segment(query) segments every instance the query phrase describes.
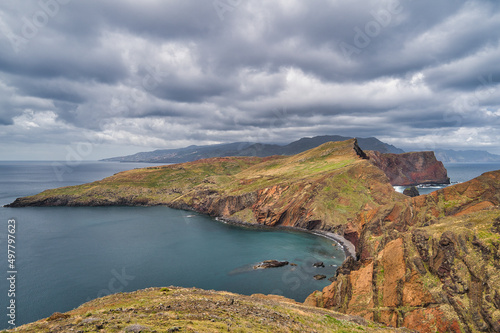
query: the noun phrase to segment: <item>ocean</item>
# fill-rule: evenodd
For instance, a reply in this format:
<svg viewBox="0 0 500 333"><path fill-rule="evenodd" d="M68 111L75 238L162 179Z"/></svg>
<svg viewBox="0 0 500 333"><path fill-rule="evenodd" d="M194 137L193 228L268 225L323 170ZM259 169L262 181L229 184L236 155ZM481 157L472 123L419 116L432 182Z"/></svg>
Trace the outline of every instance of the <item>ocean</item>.
<svg viewBox="0 0 500 333"><path fill-rule="evenodd" d="M49 316L53 313L68 311L91 299L118 292L125 292L149 287L176 286L223 290L249 295L254 293L277 294L301 301L315 290L320 290L330 283L327 279L317 281L312 277L318 273L331 277L345 258L342 248L327 239L306 233L275 230L266 230L228 225L197 213L161 207L46 207L10 208L0 207L0 260L4 278L0 280L0 308L6 313L0 313L0 329L11 327L8 317L10 302L15 301L15 322L16 326ZM80 184L97 180L121 171L150 165L135 163L85 162L69 165L64 162L10 162L0 162L0 206L9 203L18 197L35 194L46 189ZM297 265L271 269L254 270L253 265L268 259L286 260ZM9 220L15 220L15 230L11 252L16 257L8 259ZM323 261L326 268L313 268L313 262ZM15 280L6 280L13 275L8 271L15 271Z"/></svg>

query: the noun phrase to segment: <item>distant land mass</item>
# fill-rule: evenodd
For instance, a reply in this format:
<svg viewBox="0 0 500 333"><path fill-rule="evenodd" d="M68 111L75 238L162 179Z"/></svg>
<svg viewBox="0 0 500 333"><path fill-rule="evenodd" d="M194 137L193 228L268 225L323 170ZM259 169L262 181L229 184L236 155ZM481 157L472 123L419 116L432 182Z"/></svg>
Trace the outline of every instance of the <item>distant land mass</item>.
<svg viewBox="0 0 500 333"><path fill-rule="evenodd" d="M434 150L436 158L441 161L446 163L447 162L500 162L500 155L492 154L486 151L478 150L463 150L439 149Z"/></svg>
<svg viewBox="0 0 500 333"><path fill-rule="evenodd" d="M131 155L104 159L101 161L120 162L136 162L159 163L184 163L207 158L235 156L247 156L266 157L274 155L295 155L314 148L328 142L334 142L345 141L352 138L335 135L327 135L308 138L302 138L287 145L267 144L247 142L240 142L200 146L195 145L183 148L173 149L164 149L147 152L142 152ZM384 153L404 153L404 151L392 145L383 142L374 137L367 138L358 138L357 141L361 149L366 150L372 150Z"/></svg>

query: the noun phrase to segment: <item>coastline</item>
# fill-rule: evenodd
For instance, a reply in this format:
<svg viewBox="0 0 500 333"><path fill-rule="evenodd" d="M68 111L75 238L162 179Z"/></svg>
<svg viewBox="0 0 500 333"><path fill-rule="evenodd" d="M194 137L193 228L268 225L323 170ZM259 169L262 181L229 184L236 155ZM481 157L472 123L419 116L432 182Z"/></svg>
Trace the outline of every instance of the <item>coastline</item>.
<svg viewBox="0 0 500 333"><path fill-rule="evenodd" d="M302 232L316 235L333 241L342 247L346 257L344 261L351 257L356 260L356 250L354 244L353 244L342 236L338 234L332 232L321 230L309 230L296 227L284 226L277 226L275 227L271 226L254 224L238 220L233 220L225 218L219 217L215 217L215 220L223 223L233 225L259 229L274 230L286 230Z"/></svg>
<svg viewBox="0 0 500 333"><path fill-rule="evenodd" d="M346 254L346 259L350 256L354 259L356 260L356 250L354 244L353 244L342 236L339 235L332 232L320 230L314 230L312 231L307 231L309 232L316 235L324 237L328 239L333 240L343 247L343 249Z"/></svg>

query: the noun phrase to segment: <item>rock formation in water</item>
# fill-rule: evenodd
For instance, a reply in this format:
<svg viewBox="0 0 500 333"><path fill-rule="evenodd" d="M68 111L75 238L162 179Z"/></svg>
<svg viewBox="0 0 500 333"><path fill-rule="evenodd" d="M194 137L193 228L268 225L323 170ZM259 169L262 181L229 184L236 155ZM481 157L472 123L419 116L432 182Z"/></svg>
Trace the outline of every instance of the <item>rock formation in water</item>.
<svg viewBox="0 0 500 333"><path fill-rule="evenodd" d="M347 227L345 236L357 245L357 261L350 258L338 269L335 281L321 292L314 293L306 300L306 304L319 306L381 322L396 327L403 326L425 332L500 332L500 171L486 173L471 181L453 186L425 195L378 207L373 210L363 212Z"/></svg>
<svg viewBox="0 0 500 333"><path fill-rule="evenodd" d="M442 162L438 161L432 151L422 152L414 152L399 154L385 153L385 154L375 151L368 151L367 154L371 162L381 169L388 177L392 185L399 186L411 186L421 184L449 184L450 182L447 172Z"/></svg>
<svg viewBox="0 0 500 333"><path fill-rule="evenodd" d="M252 267L255 269L260 269L273 268L285 266L289 264L289 262L287 261L270 260L266 260Z"/></svg>
<svg viewBox="0 0 500 333"><path fill-rule="evenodd" d="M419 191L418 190L415 186L413 186L406 188L403 192L403 194L411 197L415 197L420 195Z"/></svg>

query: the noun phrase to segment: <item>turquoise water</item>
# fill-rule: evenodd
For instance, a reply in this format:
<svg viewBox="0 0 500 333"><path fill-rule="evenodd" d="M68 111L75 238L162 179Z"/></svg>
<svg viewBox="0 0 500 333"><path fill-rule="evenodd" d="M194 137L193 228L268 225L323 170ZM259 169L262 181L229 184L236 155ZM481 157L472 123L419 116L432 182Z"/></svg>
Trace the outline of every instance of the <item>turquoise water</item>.
<svg viewBox="0 0 500 333"><path fill-rule="evenodd" d="M192 212L175 210L164 207L39 207L15 209L1 207L1 213L0 248L6 248L7 219L13 218L17 221L16 240L16 313L18 325L48 316L57 311L64 312L76 307L88 300L116 292L131 291L147 287L172 285L231 291L244 294L263 293L279 294L302 302L312 291L321 289L330 283L327 279L318 282L312 278L317 274L332 276L345 257L342 249L326 239L305 233L252 229L228 225ZM80 165L62 179L54 171L50 163L30 162L0 162L0 204L6 204L19 196L33 194L44 189L87 182L110 175L120 170L134 168L134 164L103 163L93 162ZM267 259L287 260L298 265L264 270L253 270L252 265ZM8 303L6 278L0 281L0 305L5 310ZM7 250L0 251L1 271L7 272ZM2 313L0 328L8 328L7 316ZM312 268L313 262L324 261L326 268Z"/></svg>

